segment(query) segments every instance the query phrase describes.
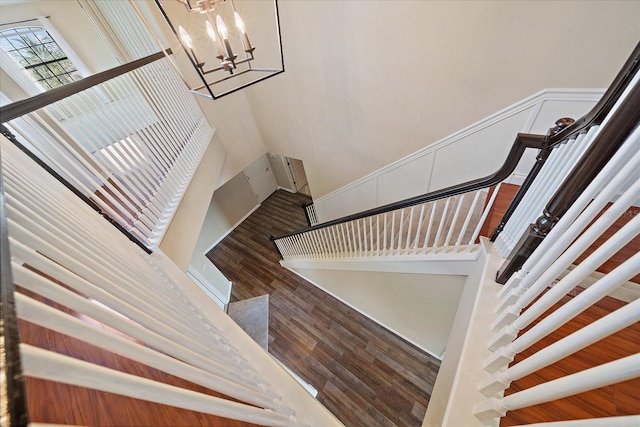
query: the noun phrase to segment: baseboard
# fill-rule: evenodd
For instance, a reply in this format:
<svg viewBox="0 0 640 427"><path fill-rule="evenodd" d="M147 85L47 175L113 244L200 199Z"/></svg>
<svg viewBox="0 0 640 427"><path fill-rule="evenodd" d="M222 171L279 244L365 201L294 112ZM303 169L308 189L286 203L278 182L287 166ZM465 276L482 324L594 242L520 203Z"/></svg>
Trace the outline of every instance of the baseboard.
<svg viewBox="0 0 640 427"><path fill-rule="evenodd" d="M209 296L220 309L226 312L228 307L229 299L219 294L214 286L207 286L208 281L196 270L192 269L190 265L188 270L187 275L203 292ZM229 281L229 290L232 285Z"/></svg>
<svg viewBox="0 0 640 427"><path fill-rule="evenodd" d="M280 186L278 186L277 189L279 190L283 190L293 194L296 194L296 191L292 190L291 189Z"/></svg>
<svg viewBox="0 0 640 427"><path fill-rule="evenodd" d="M273 359L299 383L309 394L315 398L317 398L318 392L316 388L307 382L294 372L290 369L283 363L275 357L276 356L271 355Z"/></svg>
<svg viewBox="0 0 640 427"><path fill-rule="evenodd" d="M220 237L203 252L203 255L205 255L209 252L218 244L225 238L237 227L262 205L259 203L246 214Z"/></svg>

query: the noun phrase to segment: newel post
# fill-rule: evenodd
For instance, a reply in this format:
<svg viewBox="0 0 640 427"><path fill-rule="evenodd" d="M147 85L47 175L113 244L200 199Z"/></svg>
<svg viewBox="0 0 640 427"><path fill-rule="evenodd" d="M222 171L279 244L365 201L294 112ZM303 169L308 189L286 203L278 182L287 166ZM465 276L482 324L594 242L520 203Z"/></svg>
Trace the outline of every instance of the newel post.
<svg viewBox="0 0 640 427"><path fill-rule="evenodd" d="M576 121L572 118L565 117L557 120L555 123L555 127L550 129L545 137L544 147L540 149L534 165L504 214L500 222L490 237L490 241L494 242L502 231L520 203L541 170L549 156L554 146L549 143L549 138L556 135Z"/></svg>
<svg viewBox="0 0 640 427"><path fill-rule="evenodd" d="M590 147L567 177L547 204L542 214L528 229L511 252L499 270L496 277L497 282L503 284L517 271L535 250L541 242L607 163L640 121L640 85L635 85L620 105L618 109L610 118L607 124L602 128Z"/></svg>

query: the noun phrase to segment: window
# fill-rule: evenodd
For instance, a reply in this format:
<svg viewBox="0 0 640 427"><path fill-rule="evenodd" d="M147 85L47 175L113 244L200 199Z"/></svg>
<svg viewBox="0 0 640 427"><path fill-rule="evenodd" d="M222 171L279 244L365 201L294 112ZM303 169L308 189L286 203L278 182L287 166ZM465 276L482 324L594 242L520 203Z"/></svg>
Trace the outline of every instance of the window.
<svg viewBox="0 0 640 427"><path fill-rule="evenodd" d="M31 27L18 27L0 31L0 47L29 73L33 81L45 90L52 89L82 78L75 66L52 37L47 30L41 27L29 26Z"/></svg>

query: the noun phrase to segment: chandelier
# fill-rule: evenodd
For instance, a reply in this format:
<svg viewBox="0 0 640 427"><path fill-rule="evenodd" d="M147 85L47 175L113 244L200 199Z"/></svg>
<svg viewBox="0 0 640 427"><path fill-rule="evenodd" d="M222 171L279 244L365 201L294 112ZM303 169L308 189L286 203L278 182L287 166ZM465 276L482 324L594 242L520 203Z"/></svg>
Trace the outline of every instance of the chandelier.
<svg viewBox="0 0 640 427"><path fill-rule="evenodd" d="M154 0L181 46L184 53L198 76L187 82L194 93L212 99L216 99L284 72L277 0ZM257 40L257 47L251 43ZM248 36L251 31L252 40Z"/></svg>

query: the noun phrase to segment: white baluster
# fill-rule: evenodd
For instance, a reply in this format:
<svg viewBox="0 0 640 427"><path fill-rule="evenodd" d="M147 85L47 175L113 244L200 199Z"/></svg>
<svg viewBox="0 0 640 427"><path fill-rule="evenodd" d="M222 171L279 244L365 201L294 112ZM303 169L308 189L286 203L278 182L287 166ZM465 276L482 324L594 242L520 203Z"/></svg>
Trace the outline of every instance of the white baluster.
<svg viewBox="0 0 640 427"><path fill-rule="evenodd" d="M410 211L410 215L407 230L406 241L405 254L409 254L410 245L412 237L412 229L414 214L414 210L415 206L411 206Z"/></svg>
<svg viewBox="0 0 640 427"><path fill-rule="evenodd" d="M482 190L476 191L470 208L467 214L464 222L457 239L455 243L453 251L454 253L458 252L463 239L474 213Z"/></svg>
<svg viewBox="0 0 640 427"><path fill-rule="evenodd" d="M417 249L418 247L420 234L422 227L424 219L424 214L426 203L423 203L421 206L418 224L416 232L415 239L413 247L413 252L417 254Z"/></svg>
<svg viewBox="0 0 640 427"><path fill-rule="evenodd" d="M512 394L502 399L492 398L478 404L474 408L474 413L479 419L486 420L503 416L508 410L514 410L562 398L631 379L640 377L640 354L636 354L611 362L532 387L528 389Z"/></svg>
<svg viewBox="0 0 640 427"><path fill-rule="evenodd" d="M447 198L445 204L440 220L439 224L431 251L432 253L436 253L442 232L443 232L451 199L452 198Z"/></svg>

